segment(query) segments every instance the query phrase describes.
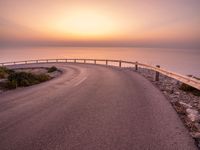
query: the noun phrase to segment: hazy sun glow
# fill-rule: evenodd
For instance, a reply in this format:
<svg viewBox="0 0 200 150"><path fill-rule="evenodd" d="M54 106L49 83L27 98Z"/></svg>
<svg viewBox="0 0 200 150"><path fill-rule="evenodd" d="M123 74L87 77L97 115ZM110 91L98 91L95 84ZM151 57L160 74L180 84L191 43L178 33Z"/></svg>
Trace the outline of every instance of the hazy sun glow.
<svg viewBox="0 0 200 150"><path fill-rule="evenodd" d="M113 33L114 31L115 25L114 21L110 18L100 13L94 11L90 11L82 10L83 11L76 12L76 11L65 16L67 18L65 19L63 18L57 22L57 24L56 29L65 34L74 36L79 37L92 37L105 36Z"/></svg>
<svg viewBox="0 0 200 150"><path fill-rule="evenodd" d="M187 44L188 46L199 45L200 31L198 26L200 22L200 17L199 13L200 7L200 1L196 0L158 0L149 0L148 3L146 1L138 0L113 1L105 0L97 1L99 0L66 0L68 1L60 0L32 0L26 1L6 0L0 0L0 42L3 43L11 41L18 41L19 39L22 41L37 41L41 42L45 41L84 42L102 42L102 45L107 42L120 44L121 43L132 45L178 45Z"/></svg>

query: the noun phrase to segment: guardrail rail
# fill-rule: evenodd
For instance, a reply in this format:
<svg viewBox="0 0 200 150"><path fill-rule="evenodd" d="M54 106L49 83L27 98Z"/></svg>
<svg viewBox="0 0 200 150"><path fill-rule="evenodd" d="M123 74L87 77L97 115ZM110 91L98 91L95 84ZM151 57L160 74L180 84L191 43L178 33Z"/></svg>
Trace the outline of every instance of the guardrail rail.
<svg viewBox="0 0 200 150"><path fill-rule="evenodd" d="M162 74L181 82L191 86L199 90L200 90L200 80L198 80L192 77L186 76L173 72L160 68L160 66L159 65L155 66L153 66L146 64L140 63L136 61L137 62L126 61L120 60L116 60L98 59L79 59L72 58L68 59L47 59L29 60L22 61L6 62L0 63L0 66L5 66L21 64L25 64L50 63L70 62L71 63L86 63L90 62L91 65L91 62L95 64L98 64L98 62L103 62L103 64L108 65L110 65L110 63L117 63L118 65L118 67L122 67L122 64L128 64L134 67L136 71L141 67L149 69L155 71L155 80L158 81L159 79L159 74Z"/></svg>

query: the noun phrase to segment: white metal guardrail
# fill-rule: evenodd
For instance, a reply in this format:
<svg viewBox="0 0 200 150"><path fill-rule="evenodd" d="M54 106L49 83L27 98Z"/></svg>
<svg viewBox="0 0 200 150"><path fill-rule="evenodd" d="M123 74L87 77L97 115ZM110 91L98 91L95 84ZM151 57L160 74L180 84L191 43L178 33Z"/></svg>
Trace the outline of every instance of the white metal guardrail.
<svg viewBox="0 0 200 150"><path fill-rule="evenodd" d="M95 64L98 64L98 62L102 62L106 65L109 65L109 63L118 63L118 67L122 67L122 64L126 64L133 65L133 66L135 69L137 71L139 67L143 67L155 71L155 80L158 81L159 79L159 75L160 73L167 76L175 79L181 82L191 86L199 90L200 90L200 80L194 79L196 78L186 76L173 72L160 68L160 66L152 66L150 65L137 62L126 61L120 60L116 60L98 59L77 59L71 58L73 59L46 59L30 60L20 61L10 62L6 62L0 63L0 66L5 66L21 64L27 64L44 63L57 63L61 62L80 63L86 63L91 62Z"/></svg>

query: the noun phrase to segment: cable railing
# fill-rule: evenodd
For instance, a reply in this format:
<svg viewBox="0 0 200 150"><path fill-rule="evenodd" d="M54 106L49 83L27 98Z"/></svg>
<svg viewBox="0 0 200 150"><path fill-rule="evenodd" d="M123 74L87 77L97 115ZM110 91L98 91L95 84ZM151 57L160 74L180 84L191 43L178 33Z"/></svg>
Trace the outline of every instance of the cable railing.
<svg viewBox="0 0 200 150"><path fill-rule="evenodd" d="M200 90L200 80L198 80L192 77L186 76L170 71L160 68L160 66L159 65L155 66L150 65L137 62L128 61L118 60L99 59L81 59L72 58L68 59L47 59L29 60L22 61L6 62L0 63L0 66L5 66L23 64L29 64L48 63L64 63L62 62L69 63L88 63L99 64L99 62L103 62L101 64L112 66L112 63L116 63L118 64L113 66L123 67L122 64L127 64L131 67L134 67L136 72L140 67L149 69L155 71L155 80L158 81L159 81L159 77L161 73L162 74L171 78L176 79L176 80L191 86L199 90Z"/></svg>

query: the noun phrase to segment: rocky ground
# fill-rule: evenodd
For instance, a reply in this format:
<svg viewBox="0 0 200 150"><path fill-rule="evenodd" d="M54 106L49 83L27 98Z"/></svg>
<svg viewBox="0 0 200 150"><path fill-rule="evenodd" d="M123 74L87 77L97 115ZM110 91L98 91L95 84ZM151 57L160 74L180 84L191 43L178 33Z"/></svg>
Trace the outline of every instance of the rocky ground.
<svg viewBox="0 0 200 150"><path fill-rule="evenodd" d="M171 78L164 75L160 75L160 79L159 81L155 81L155 71L149 70L150 69L139 68L138 73L139 73L152 82L155 86L159 88L170 102L178 114L185 125L188 129L191 135L195 140L197 144L197 145L200 149L200 96L196 96L189 92L186 92L182 90L180 90L180 85L183 84L176 80Z"/></svg>

